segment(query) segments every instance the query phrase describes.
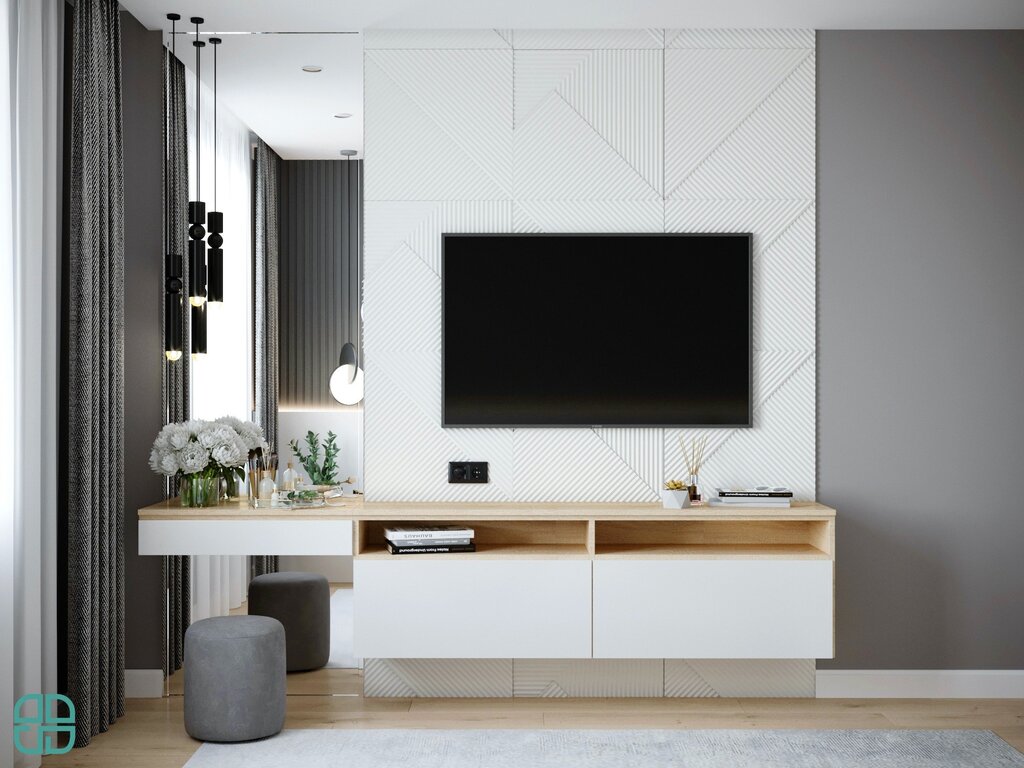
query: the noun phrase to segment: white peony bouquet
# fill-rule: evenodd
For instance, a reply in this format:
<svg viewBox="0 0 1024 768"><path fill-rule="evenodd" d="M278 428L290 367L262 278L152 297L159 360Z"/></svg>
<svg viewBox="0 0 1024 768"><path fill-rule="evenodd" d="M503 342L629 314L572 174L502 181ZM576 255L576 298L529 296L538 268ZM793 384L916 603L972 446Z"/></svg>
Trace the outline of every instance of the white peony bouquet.
<svg viewBox="0 0 1024 768"><path fill-rule="evenodd" d="M216 481L219 495L220 477L234 485L237 479L244 479L244 466L251 452L264 444L262 431L257 425L231 417L223 417L214 421L193 420L165 425L156 438L150 456L150 466L156 472L170 477L195 478L201 477L211 482ZM188 506L198 506L192 498ZM186 502L183 482L182 500Z"/></svg>

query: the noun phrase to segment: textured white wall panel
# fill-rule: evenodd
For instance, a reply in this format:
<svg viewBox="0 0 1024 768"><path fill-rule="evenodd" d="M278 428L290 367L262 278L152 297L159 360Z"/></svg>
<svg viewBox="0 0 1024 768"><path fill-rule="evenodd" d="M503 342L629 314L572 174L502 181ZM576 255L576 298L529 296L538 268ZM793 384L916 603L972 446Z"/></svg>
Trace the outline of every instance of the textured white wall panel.
<svg viewBox="0 0 1024 768"><path fill-rule="evenodd" d="M366 34L366 219L365 223L366 487L370 499L654 501L663 478L682 476L680 435L708 434L709 440L703 486L785 482L806 499L814 496L815 243L814 32L809 30L523 30L387 31ZM752 232L754 236L754 427L748 430L572 429L441 429L440 245L443 232L511 232ZM447 461L458 459L488 460L492 475L488 486L446 484ZM699 359L712 362L715 354L697 341Z"/></svg>
<svg viewBox="0 0 1024 768"><path fill-rule="evenodd" d="M371 658L364 661L364 696L369 697L512 697L512 673L513 663L511 659L387 659Z"/></svg>
<svg viewBox="0 0 1024 768"><path fill-rule="evenodd" d="M512 45L512 30L382 30L368 29L363 32L363 42L364 50L379 49L404 49L409 50L420 49L443 50L476 49L509 49Z"/></svg>
<svg viewBox="0 0 1024 768"><path fill-rule="evenodd" d="M509 659L390 659L372 658L365 660L364 695L371 697L598 697L616 698L645 697L815 697L815 659L760 659L738 660L674 659L616 660L588 659L513 660Z"/></svg>
<svg viewBox="0 0 1024 768"><path fill-rule="evenodd" d="M514 696L555 698L578 697L662 697L664 692L664 661L660 660L553 659L549 660L515 660L513 675Z"/></svg>
<svg viewBox="0 0 1024 768"><path fill-rule="evenodd" d="M752 659L744 660L692 659L688 660L666 659L664 674L664 696L669 697L815 697L815 659Z"/></svg>
<svg viewBox="0 0 1024 768"><path fill-rule="evenodd" d="M800 48L811 49L815 48L815 31L810 29L685 29L681 30L665 30L666 48L726 49L730 48L751 49Z"/></svg>
<svg viewBox="0 0 1024 768"><path fill-rule="evenodd" d="M587 50L606 49L662 49L664 45L664 32L660 29L642 29L638 30L515 30L513 40L516 50L539 49L583 49Z"/></svg>
<svg viewBox="0 0 1024 768"><path fill-rule="evenodd" d="M364 58L364 87L373 91L373 97L363 97L369 105L365 122L365 153L375 159L365 164L366 178L364 195L367 200L488 200L508 198L508 190L502 185L507 179L497 179L435 121L435 116L422 108L374 59L374 55L389 53L385 51L367 51ZM511 54L506 54L511 72ZM507 99L511 106L511 93Z"/></svg>
<svg viewBox="0 0 1024 768"><path fill-rule="evenodd" d="M513 219L514 231L518 233L541 232L553 233L562 232L588 233L593 232L662 232L664 224L664 206L661 200L640 201L624 200L611 201L593 200L580 201L552 200L518 200L513 205Z"/></svg>
<svg viewBox="0 0 1024 768"><path fill-rule="evenodd" d="M716 153L764 103L779 86L811 53L805 50L670 50L665 52L665 86L666 120L665 125L667 190L669 197L681 196L686 184L702 165L711 161ZM756 197L741 193L725 197ZM744 184L745 176L741 176L736 183Z"/></svg>

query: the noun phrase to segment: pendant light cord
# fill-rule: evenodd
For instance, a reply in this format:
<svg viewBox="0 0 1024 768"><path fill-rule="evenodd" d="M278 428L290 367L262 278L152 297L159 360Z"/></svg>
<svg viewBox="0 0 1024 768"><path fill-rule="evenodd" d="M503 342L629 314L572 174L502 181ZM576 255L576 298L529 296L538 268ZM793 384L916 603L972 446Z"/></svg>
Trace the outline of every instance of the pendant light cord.
<svg viewBox="0 0 1024 768"><path fill-rule="evenodd" d="M199 22L195 23L196 31L196 116L195 121L196 143L196 175L197 183L195 200L201 200L202 196L201 187L201 144L200 140L201 132L201 123L200 119L201 105L201 67L199 39Z"/></svg>
<svg viewBox="0 0 1024 768"><path fill-rule="evenodd" d="M171 252L172 226L171 220L172 212L170 197L170 105L176 28L176 20L172 18L172 58L168 63L167 71L165 77L165 97L164 108L165 112L164 121L165 144L164 165L165 229L165 256ZM167 268L165 264L165 277Z"/></svg>
<svg viewBox="0 0 1024 768"><path fill-rule="evenodd" d="M217 203L218 164L217 145L217 110L218 106L217 93L217 50L219 46L215 44L213 47L214 61L214 147L214 210L219 210Z"/></svg>

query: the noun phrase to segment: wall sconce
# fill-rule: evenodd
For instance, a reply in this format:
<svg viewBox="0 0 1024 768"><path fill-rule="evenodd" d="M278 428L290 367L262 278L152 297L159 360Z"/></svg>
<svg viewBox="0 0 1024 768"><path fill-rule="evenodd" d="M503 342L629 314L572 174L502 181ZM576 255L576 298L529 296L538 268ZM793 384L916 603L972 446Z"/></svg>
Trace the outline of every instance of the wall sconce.
<svg viewBox="0 0 1024 768"><path fill-rule="evenodd" d="M329 385L332 396L339 402L346 405L357 405L364 397L364 372L358 365L358 358L354 345L348 341L341 349L338 366L331 375Z"/></svg>

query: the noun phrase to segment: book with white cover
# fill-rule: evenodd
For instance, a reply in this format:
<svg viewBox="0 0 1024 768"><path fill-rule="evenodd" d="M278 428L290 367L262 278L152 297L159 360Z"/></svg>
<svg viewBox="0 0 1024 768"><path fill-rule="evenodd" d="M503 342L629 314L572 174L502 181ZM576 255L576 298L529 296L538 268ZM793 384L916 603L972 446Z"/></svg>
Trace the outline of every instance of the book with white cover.
<svg viewBox="0 0 1024 768"><path fill-rule="evenodd" d="M397 525L385 528L384 535L387 540L395 542L402 542L408 540L460 539L472 539L475 534L472 528L456 525L417 525L401 526Z"/></svg>
<svg viewBox="0 0 1024 768"><path fill-rule="evenodd" d="M709 500L709 506L726 507L758 507L787 508L791 507L791 500L787 498L763 498L731 497L729 498L713 498Z"/></svg>

